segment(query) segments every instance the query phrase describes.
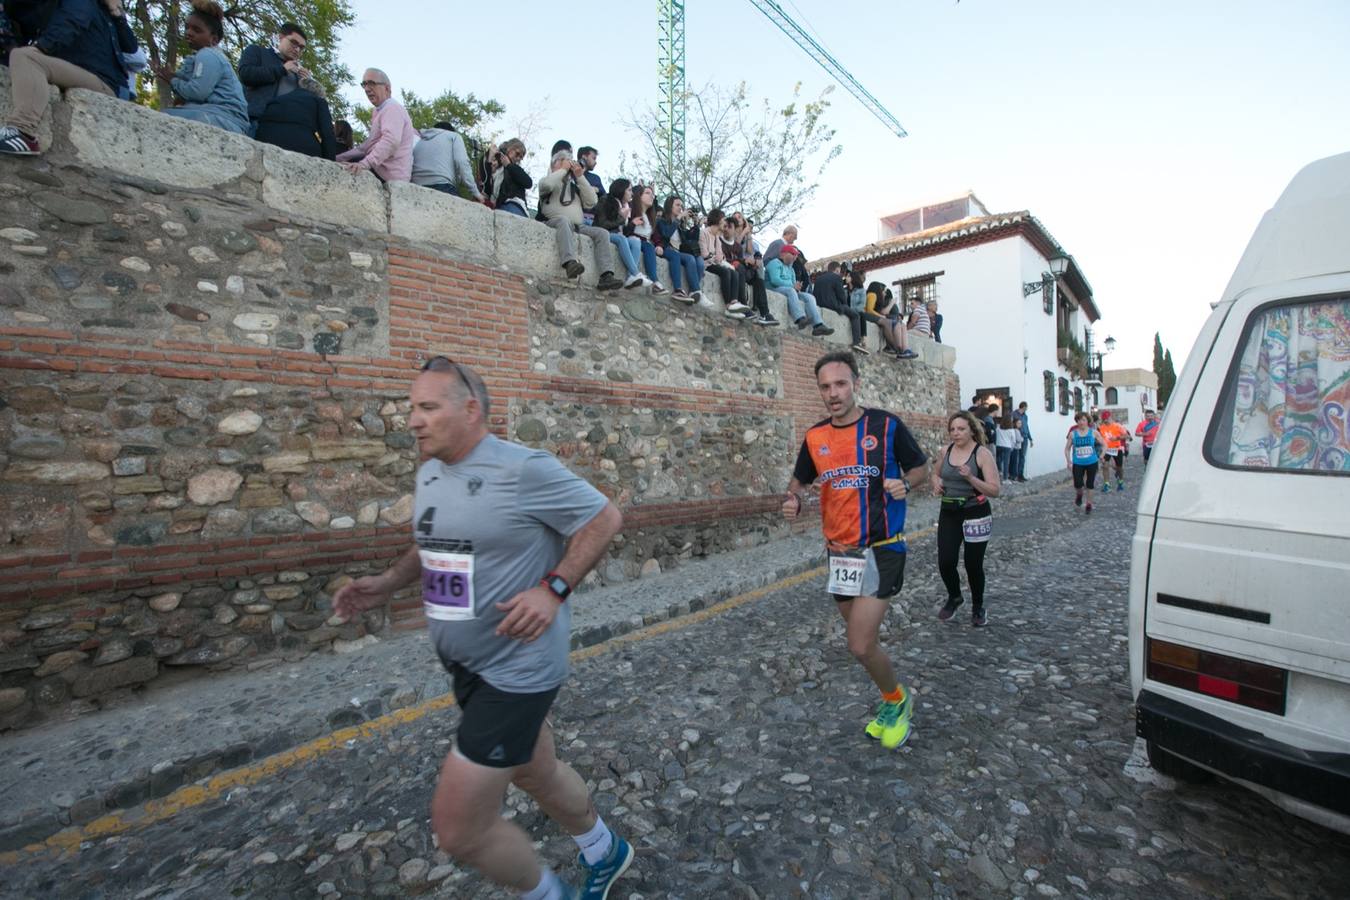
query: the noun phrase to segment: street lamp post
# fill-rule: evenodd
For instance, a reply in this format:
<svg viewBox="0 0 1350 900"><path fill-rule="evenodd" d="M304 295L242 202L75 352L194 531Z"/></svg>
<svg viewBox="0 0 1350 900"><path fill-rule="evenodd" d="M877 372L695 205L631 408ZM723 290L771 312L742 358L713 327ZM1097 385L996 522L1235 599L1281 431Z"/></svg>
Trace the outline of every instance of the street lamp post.
<svg viewBox="0 0 1350 900"><path fill-rule="evenodd" d="M1086 381L1090 383L1094 381L1098 384L1102 384L1103 374L1103 357L1115 350L1116 342L1113 337L1108 336L1103 343L1104 350L1097 352L1093 352L1092 332L1089 327L1085 332L1085 353L1088 363L1088 377Z"/></svg>
<svg viewBox="0 0 1350 900"><path fill-rule="evenodd" d="M1038 292L1042 293L1044 310L1048 313L1053 313L1054 288L1057 278L1067 271L1070 258L1066 254L1047 258L1048 270L1043 273L1040 281L1023 283L1024 298Z"/></svg>

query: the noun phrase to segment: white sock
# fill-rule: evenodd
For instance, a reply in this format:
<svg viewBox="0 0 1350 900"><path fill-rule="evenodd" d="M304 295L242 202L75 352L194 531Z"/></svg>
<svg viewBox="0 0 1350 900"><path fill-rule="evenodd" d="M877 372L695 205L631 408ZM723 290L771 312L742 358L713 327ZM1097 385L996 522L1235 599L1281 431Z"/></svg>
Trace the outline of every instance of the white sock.
<svg viewBox="0 0 1350 900"><path fill-rule="evenodd" d="M522 900L563 900L562 884L554 872L548 868L543 868L539 884L531 890L521 894Z"/></svg>
<svg viewBox="0 0 1350 900"><path fill-rule="evenodd" d="M601 817L597 814L596 824L585 834L572 836L578 846L587 864L593 866L603 860L610 850L612 845L612 836L609 829Z"/></svg>

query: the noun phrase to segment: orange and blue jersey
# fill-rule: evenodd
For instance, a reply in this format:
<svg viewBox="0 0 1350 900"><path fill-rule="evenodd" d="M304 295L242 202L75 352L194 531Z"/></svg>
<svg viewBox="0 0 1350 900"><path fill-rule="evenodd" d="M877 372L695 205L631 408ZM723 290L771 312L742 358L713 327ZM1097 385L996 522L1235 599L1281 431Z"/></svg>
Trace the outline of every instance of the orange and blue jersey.
<svg viewBox="0 0 1350 900"><path fill-rule="evenodd" d="M854 548L891 544L891 549L904 552L903 536L907 501L894 499L884 491L884 479L901 479L904 472L924 465L926 457L901 419L883 410L863 409L858 422L836 427L829 418L808 429L792 475L804 486L820 480L822 523L825 538L833 544Z"/></svg>

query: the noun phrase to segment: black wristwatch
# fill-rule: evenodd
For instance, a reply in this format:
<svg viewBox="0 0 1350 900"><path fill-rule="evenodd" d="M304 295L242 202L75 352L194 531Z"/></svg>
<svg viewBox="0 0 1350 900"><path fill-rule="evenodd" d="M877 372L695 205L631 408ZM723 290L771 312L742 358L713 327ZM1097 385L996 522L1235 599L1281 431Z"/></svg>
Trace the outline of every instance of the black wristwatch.
<svg viewBox="0 0 1350 900"><path fill-rule="evenodd" d="M540 584L546 587L558 597L560 602L565 602L572 591L572 589L565 579L555 572L551 572L541 580Z"/></svg>

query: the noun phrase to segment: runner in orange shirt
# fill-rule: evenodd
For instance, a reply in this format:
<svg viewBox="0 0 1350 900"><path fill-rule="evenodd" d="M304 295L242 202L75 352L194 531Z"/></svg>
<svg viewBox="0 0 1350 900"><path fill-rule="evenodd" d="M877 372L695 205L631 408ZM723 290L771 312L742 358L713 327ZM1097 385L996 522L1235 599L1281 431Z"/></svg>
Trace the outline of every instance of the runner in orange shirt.
<svg viewBox="0 0 1350 900"><path fill-rule="evenodd" d="M802 511L802 495L811 484L820 482L822 524L829 560L829 590L845 620L848 649L862 664L882 694L882 702L865 732L888 749L897 749L908 739L912 700L897 678L889 657L879 645L879 629L890 602L902 587L906 556L904 533L907 494L912 484L923 484L929 461L901 420L887 411L861 408L857 403L859 372L856 358L845 350L823 355L815 365L817 385L830 417L810 428L801 447L782 510L785 517L794 518Z"/></svg>
<svg viewBox="0 0 1350 900"><path fill-rule="evenodd" d="M1125 427L1113 421L1109 410L1103 410L1100 415L1101 423L1097 428L1102 440L1105 458L1102 469L1103 482L1102 493L1109 493L1110 487L1107 465L1114 464L1118 491L1122 493L1125 487L1123 465L1125 445L1134 439Z"/></svg>

